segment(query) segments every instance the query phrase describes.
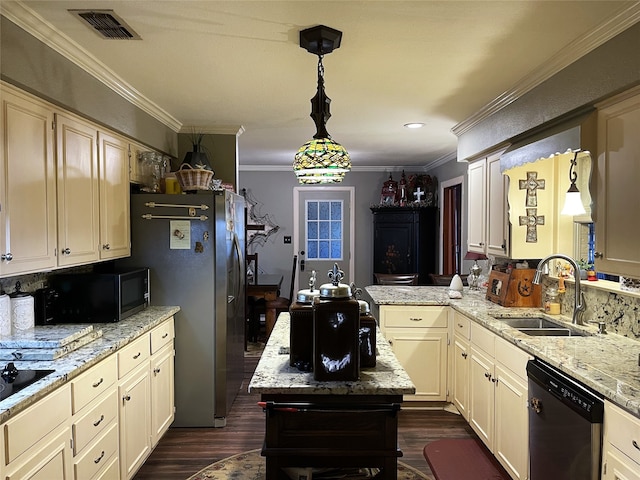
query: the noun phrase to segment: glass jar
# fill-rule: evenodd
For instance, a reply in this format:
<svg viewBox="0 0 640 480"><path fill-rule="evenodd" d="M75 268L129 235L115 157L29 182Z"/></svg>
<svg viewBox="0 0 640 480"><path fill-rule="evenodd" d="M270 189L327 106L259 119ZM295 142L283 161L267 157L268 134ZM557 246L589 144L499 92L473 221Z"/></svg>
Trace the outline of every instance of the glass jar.
<svg viewBox="0 0 640 480"><path fill-rule="evenodd" d="M552 315L560 315L561 311L559 296L558 290L555 288L548 288L546 291L544 303L544 309L545 313Z"/></svg>

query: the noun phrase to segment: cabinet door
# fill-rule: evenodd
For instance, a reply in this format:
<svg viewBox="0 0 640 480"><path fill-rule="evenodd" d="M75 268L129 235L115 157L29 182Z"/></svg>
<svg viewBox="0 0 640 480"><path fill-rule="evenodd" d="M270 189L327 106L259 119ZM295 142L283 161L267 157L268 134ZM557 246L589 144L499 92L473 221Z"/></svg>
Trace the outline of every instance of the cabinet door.
<svg viewBox="0 0 640 480"><path fill-rule="evenodd" d="M9 465L6 472L2 476L2 480L70 480L72 468L70 441L71 435L69 426L65 426L41 441L31 450L26 454L24 462L19 460Z"/></svg>
<svg viewBox="0 0 640 480"><path fill-rule="evenodd" d="M467 247L469 251L485 253L486 223L486 161L483 159L470 164L468 168L468 243Z"/></svg>
<svg viewBox="0 0 640 480"><path fill-rule="evenodd" d="M416 395L405 397L405 400L434 401L446 401L447 331L442 329L416 329L412 331L408 329L402 330L393 329L385 331L385 336L388 340L396 357L407 373L416 387Z"/></svg>
<svg viewBox="0 0 640 480"><path fill-rule="evenodd" d="M173 342L151 357L151 399L152 403L151 414L152 442L152 446L155 446L173 421L175 412L174 405L174 354Z"/></svg>
<svg viewBox="0 0 640 480"><path fill-rule="evenodd" d="M453 367L452 372L453 376L452 383L452 397L454 405L465 419L469 421L469 372L470 368L469 349L469 341L458 335L454 335L453 352Z"/></svg>
<svg viewBox="0 0 640 480"><path fill-rule="evenodd" d="M415 261L414 240L417 233L415 227L413 214L397 214L394 219L388 214L377 214L383 216L375 217L374 246L374 273L417 273L417 266Z"/></svg>
<svg viewBox="0 0 640 480"><path fill-rule="evenodd" d="M48 106L26 95L15 92L3 84L1 92L2 113L0 117L0 224L2 228L0 238L0 277L50 269L56 266L56 214L53 112Z"/></svg>
<svg viewBox="0 0 640 480"><path fill-rule="evenodd" d="M470 381L469 423L481 439L491 451L493 447L494 425L494 401L495 391L493 379L494 365L493 359L471 345L470 372L469 371Z"/></svg>
<svg viewBox="0 0 640 480"><path fill-rule="evenodd" d="M528 474L528 418L527 395L528 389L526 383L512 374L496 362L495 369L495 433L493 453L498 460L510 474L513 479L526 479Z"/></svg>
<svg viewBox="0 0 640 480"><path fill-rule="evenodd" d="M640 466L634 462L614 447L605 443L603 455L603 480L640 480Z"/></svg>
<svg viewBox="0 0 640 480"><path fill-rule="evenodd" d="M58 188L58 243L59 247L58 266L67 266L99 261L99 197L97 143L97 130L95 126L81 120L62 114L56 114L56 121Z"/></svg>
<svg viewBox="0 0 640 480"><path fill-rule="evenodd" d="M496 155L487 158L487 185L486 192L487 196L486 215L486 253L501 256L508 256L508 237L507 194L508 188L505 186L508 181L508 177L502 174L500 167L500 156Z"/></svg>
<svg viewBox="0 0 640 480"><path fill-rule="evenodd" d="M151 451L150 412L150 397L149 366L148 362L129 374L119 387L119 395L120 403L119 412L121 479L126 480L130 479L140 467Z"/></svg>
<svg viewBox="0 0 640 480"><path fill-rule="evenodd" d="M125 257L130 255L129 175L129 144L121 138L99 131L98 136L100 148L99 155L100 203L100 259L108 259Z"/></svg>
<svg viewBox="0 0 640 480"><path fill-rule="evenodd" d="M640 158L640 93L603 109L598 112L598 136L597 187L596 250L602 256L596 259L596 270L606 272L612 272L637 278L640 277L640 256L636 242L628 240L640 238L640 205L635 196L640 179L640 169L638 165Z"/></svg>

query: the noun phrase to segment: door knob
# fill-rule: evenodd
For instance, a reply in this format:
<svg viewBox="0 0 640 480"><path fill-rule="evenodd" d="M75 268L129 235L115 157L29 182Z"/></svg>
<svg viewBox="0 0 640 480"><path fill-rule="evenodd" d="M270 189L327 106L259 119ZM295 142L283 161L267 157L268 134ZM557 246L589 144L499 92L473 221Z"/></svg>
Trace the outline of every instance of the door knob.
<svg viewBox="0 0 640 480"><path fill-rule="evenodd" d="M2 254L0 257L0 259L7 261L11 261L12 259L13 258L11 253L5 253L7 254Z"/></svg>

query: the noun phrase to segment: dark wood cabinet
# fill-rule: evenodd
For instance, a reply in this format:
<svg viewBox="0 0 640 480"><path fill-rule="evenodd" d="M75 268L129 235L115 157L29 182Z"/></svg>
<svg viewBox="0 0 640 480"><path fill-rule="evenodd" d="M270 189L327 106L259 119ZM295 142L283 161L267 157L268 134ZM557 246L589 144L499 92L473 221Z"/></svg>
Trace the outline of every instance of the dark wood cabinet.
<svg viewBox="0 0 640 480"><path fill-rule="evenodd" d="M374 229L374 246L373 273L419 273L419 284L424 285L429 283L428 273L437 273L437 265L438 207L373 207Z"/></svg>

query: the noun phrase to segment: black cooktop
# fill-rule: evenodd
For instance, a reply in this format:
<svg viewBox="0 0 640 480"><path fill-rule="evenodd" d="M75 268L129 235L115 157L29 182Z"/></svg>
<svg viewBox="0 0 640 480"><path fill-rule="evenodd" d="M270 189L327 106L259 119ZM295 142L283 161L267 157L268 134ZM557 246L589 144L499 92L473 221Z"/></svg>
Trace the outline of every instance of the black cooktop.
<svg viewBox="0 0 640 480"><path fill-rule="evenodd" d="M5 366L0 374L0 401L1 401L12 395L50 374L56 370L18 370L12 361Z"/></svg>

